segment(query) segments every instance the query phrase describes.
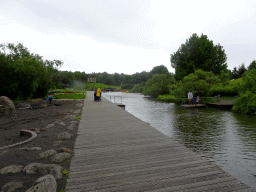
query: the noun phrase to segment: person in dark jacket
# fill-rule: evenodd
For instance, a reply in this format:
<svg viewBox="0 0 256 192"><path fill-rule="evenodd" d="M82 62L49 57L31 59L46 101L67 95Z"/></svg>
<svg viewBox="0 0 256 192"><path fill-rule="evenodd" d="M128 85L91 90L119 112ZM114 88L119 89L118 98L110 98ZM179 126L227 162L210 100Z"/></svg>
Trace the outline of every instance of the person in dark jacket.
<svg viewBox="0 0 256 192"><path fill-rule="evenodd" d="M195 106L197 98L197 91L195 91L193 95L193 99L192 104L194 104L194 106Z"/></svg>

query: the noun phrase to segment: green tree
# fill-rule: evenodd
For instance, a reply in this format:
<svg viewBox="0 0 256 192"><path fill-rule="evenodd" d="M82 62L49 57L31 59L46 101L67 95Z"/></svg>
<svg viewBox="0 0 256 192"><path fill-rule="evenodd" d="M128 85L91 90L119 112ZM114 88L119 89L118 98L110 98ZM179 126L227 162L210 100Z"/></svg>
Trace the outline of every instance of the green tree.
<svg viewBox="0 0 256 192"><path fill-rule="evenodd" d="M239 75L236 67L235 66L232 72L232 79L238 79L240 76Z"/></svg>
<svg viewBox="0 0 256 192"><path fill-rule="evenodd" d="M181 97L186 97L187 93L191 90L196 91L198 92L199 96L209 96L210 92L210 88L214 85L215 85L221 82L221 78L213 73L214 72L207 72L200 69L198 70L197 70L193 73L189 74L189 75L184 77L182 81L179 82L176 86L172 86L171 89L171 94ZM223 71L223 75L224 76L225 76L225 73ZM224 79L225 77L222 78Z"/></svg>
<svg viewBox="0 0 256 192"><path fill-rule="evenodd" d="M239 65L237 73L238 74L238 78L242 77L242 76L247 70L245 67L244 63L240 64L242 65Z"/></svg>
<svg viewBox="0 0 256 192"><path fill-rule="evenodd" d="M131 90L131 92L136 93L142 93L143 91L143 86L139 85L141 84L138 84L134 85L134 86Z"/></svg>
<svg viewBox="0 0 256 192"><path fill-rule="evenodd" d="M213 44L213 41L210 41L207 36L202 34L200 37L196 34L194 34L188 39L187 39L185 44L182 44L178 50L172 54L170 59L172 68L175 68L175 76L176 80L182 80L186 76L193 72L197 69L201 69L204 71L211 71L218 76L222 70L227 71L227 65L226 63L227 57L224 50L222 46Z"/></svg>
<svg viewBox="0 0 256 192"><path fill-rule="evenodd" d="M47 93L51 86L53 86L52 80L55 72L52 68L50 61L43 61L42 57L36 54L30 52L25 46L20 43L16 45L12 43L7 44L1 44L0 47L0 81L1 85L0 94L11 98L12 99L25 99L34 97L36 95L40 97L44 97Z"/></svg>
<svg viewBox="0 0 256 192"><path fill-rule="evenodd" d="M256 69L256 60L255 60L253 61L252 61L248 67L248 70L255 69Z"/></svg>
<svg viewBox="0 0 256 192"><path fill-rule="evenodd" d="M256 69L252 69L246 72L245 72L242 78L242 80L238 87L239 93L239 98L235 100L234 107L233 106L232 110L239 113L250 114L256 115L256 73Z"/></svg>
<svg viewBox="0 0 256 192"><path fill-rule="evenodd" d="M143 94L145 95L149 95L153 97L157 97L159 95L165 94L169 93L169 87L174 81L173 77L169 74L157 74L155 75L147 81L146 81L145 85L143 89Z"/></svg>
<svg viewBox="0 0 256 192"><path fill-rule="evenodd" d="M152 75L159 74L164 74L169 73L169 72L166 66L162 65L158 65L160 66L155 66L151 71Z"/></svg>

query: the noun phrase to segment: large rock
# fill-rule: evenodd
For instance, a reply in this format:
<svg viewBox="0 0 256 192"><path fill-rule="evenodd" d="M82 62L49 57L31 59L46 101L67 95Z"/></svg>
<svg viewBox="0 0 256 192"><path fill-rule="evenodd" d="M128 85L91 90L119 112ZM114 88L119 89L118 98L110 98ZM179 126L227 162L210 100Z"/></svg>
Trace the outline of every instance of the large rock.
<svg viewBox="0 0 256 192"><path fill-rule="evenodd" d="M4 107L4 113L7 115L16 115L16 110L15 106L11 100L10 98L9 100L9 98L5 96L1 96L0 99L0 105L3 105Z"/></svg>
<svg viewBox="0 0 256 192"><path fill-rule="evenodd" d="M58 125L66 126L65 125L65 123L61 121L57 120L53 122L53 124Z"/></svg>
<svg viewBox="0 0 256 192"><path fill-rule="evenodd" d="M78 121L70 121L70 124L78 124L80 122Z"/></svg>
<svg viewBox="0 0 256 192"><path fill-rule="evenodd" d="M64 147L61 148L57 151L62 152L66 152L71 153L71 150L68 149Z"/></svg>
<svg viewBox="0 0 256 192"><path fill-rule="evenodd" d="M2 191L0 192L12 192L17 189L23 187L23 183L21 182L10 182L6 184L2 187Z"/></svg>
<svg viewBox="0 0 256 192"><path fill-rule="evenodd" d="M71 124L66 128L68 131L72 131L74 129L75 125L76 124Z"/></svg>
<svg viewBox="0 0 256 192"><path fill-rule="evenodd" d="M60 140L66 140L71 138L72 136L72 134L67 132L63 132L63 133L58 134L57 139Z"/></svg>
<svg viewBox="0 0 256 192"><path fill-rule="evenodd" d="M80 114L81 112L81 110L79 109L75 110L74 109L73 114Z"/></svg>
<svg viewBox="0 0 256 192"><path fill-rule="evenodd" d="M56 192L57 188L57 184L55 179L51 174L47 174L49 175L46 175L42 177L41 177L35 181L32 187L25 192Z"/></svg>
<svg viewBox="0 0 256 192"><path fill-rule="evenodd" d="M58 146L64 143L63 141L58 140L53 142L53 146Z"/></svg>
<svg viewBox="0 0 256 192"><path fill-rule="evenodd" d="M74 115L66 114L68 115L64 116L63 120L77 121L78 121L76 117Z"/></svg>
<svg viewBox="0 0 256 192"><path fill-rule="evenodd" d="M83 104L81 103L77 103L76 106L79 107L83 107Z"/></svg>
<svg viewBox="0 0 256 192"><path fill-rule="evenodd" d="M34 174L38 172L39 172L44 175L49 174L53 175L55 178L56 179L61 179L62 177L62 173L63 167L60 166L55 164L50 164L36 163L32 163L28 165L23 169L23 173L24 172L28 174Z"/></svg>
<svg viewBox="0 0 256 192"><path fill-rule="evenodd" d="M51 157L51 161L56 162L62 162L67 159L71 157L71 154L66 152L61 152L63 153L58 153Z"/></svg>
<svg viewBox="0 0 256 192"><path fill-rule="evenodd" d="M23 166L21 165L10 165L12 166L8 166L1 169L0 172L2 174L12 173L16 173L21 172L21 171L23 168Z"/></svg>
<svg viewBox="0 0 256 192"><path fill-rule="evenodd" d="M49 124L44 128L46 129L56 126L53 124Z"/></svg>
<svg viewBox="0 0 256 192"><path fill-rule="evenodd" d="M48 157L56 154L57 152L53 149L49 150L48 150L39 154L37 158L38 159L44 159Z"/></svg>

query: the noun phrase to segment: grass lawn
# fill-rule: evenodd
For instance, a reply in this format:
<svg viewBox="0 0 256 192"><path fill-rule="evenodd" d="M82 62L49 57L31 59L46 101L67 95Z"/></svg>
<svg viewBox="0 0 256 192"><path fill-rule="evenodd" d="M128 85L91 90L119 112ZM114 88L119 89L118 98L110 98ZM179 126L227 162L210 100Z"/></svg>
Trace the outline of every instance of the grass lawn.
<svg viewBox="0 0 256 192"><path fill-rule="evenodd" d="M108 85L101 83L94 83L94 88L99 88L100 86L101 90L104 90L106 88L112 88L121 89L121 87L120 86L116 86ZM93 83L90 83L90 90L94 89L93 88Z"/></svg>
<svg viewBox="0 0 256 192"><path fill-rule="evenodd" d="M85 99L86 95L83 93L66 94L65 93L61 94L62 93L58 93L52 96L54 100L55 99Z"/></svg>

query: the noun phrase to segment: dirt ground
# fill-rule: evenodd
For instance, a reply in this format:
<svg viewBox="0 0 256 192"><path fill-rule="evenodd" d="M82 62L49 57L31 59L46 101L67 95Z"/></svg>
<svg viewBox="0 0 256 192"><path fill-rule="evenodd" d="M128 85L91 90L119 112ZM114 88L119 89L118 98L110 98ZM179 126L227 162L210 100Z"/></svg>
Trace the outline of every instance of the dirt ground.
<svg viewBox="0 0 256 192"><path fill-rule="evenodd" d="M40 131L35 139L31 141L15 147L12 147L0 150L0 170L6 166L15 165L20 165L25 166L31 163L57 164L68 170L70 166L70 159L64 161L60 163L55 163L50 161L50 158L42 159L39 160L35 158L42 152L52 149L58 151L59 148L64 147L70 150L73 156L74 143L77 135L78 124L71 132L73 135L70 140L65 140L64 143L59 146L53 146L53 142L57 140L57 134L67 131L66 128L70 125L69 120L62 120L66 113L71 114L76 110L83 108L75 106L78 103L83 103L83 100L53 100L51 105L47 105L46 107L34 109L16 109L17 116L8 116L1 113L0 116L0 148L9 145L23 141L29 138L29 136L20 136L20 130L25 129L31 129L38 128ZM23 187L15 190L15 191L19 192L28 190L38 178L44 176L40 173L34 174L28 174L22 172L18 173L9 173L4 175L0 174L0 191L5 184L9 182L23 182ZM58 189L57 187L58 192L65 188L67 176L63 176L62 180L57 180ZM50 128L45 131L44 129L48 124L52 124L56 120L60 120L65 123L65 126L61 125L56 125ZM41 147L41 151L31 151L21 150L25 147ZM36 102L28 102L32 107L42 105L46 101L38 101ZM80 116L82 114L76 114L76 116ZM21 103L13 103L17 105Z"/></svg>

